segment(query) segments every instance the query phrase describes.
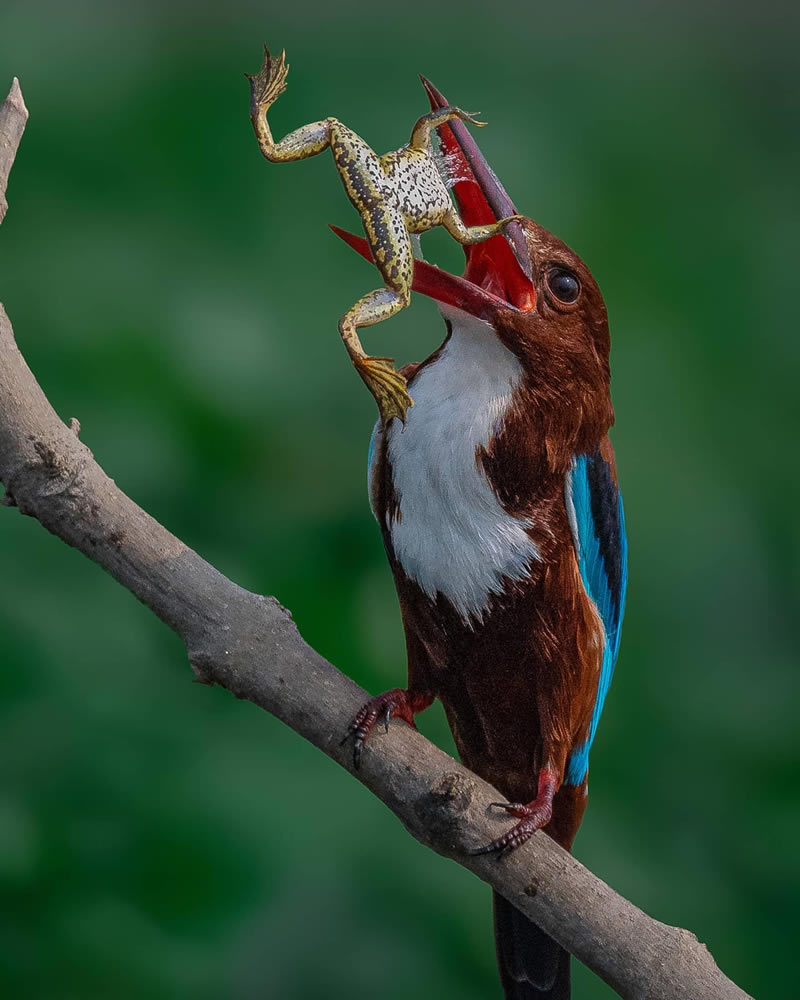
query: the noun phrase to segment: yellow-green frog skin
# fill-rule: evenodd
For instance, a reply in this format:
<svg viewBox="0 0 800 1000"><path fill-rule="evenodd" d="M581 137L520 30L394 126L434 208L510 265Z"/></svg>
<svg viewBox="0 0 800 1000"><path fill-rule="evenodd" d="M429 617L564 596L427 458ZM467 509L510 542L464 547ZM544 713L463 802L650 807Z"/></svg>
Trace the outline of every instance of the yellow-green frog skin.
<svg viewBox="0 0 800 1000"><path fill-rule="evenodd" d="M466 227L456 210L430 149L431 130L455 118L480 126L484 124L462 110L449 106L430 112L416 122L408 145L379 157L365 141L333 117L303 126L275 143L265 116L285 88L288 69L283 51L278 59L271 56L266 46L262 71L250 77L251 101L250 117L263 156L271 162L290 162L308 158L330 148L349 199L360 214L369 246L385 286L369 293L353 305L339 321L340 333L354 366L376 400L384 424L396 416L404 422L407 409L412 404L404 377L395 370L393 359L367 356L358 337L356 329L383 321L409 305L414 263L410 234L419 234L441 224L462 246L481 242L500 232L510 222L521 218L515 215L488 225Z"/></svg>

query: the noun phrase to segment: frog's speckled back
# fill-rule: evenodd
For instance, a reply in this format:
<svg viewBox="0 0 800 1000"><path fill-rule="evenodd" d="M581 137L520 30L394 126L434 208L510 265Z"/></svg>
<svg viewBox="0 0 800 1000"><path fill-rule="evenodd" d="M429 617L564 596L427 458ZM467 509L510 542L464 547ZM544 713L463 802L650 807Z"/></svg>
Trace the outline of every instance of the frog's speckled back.
<svg viewBox="0 0 800 1000"><path fill-rule="evenodd" d="M450 196L430 149L423 151L404 146L401 150L381 156L381 162L389 181L388 197L392 199L404 216L409 233L422 233L440 224L452 207Z"/></svg>

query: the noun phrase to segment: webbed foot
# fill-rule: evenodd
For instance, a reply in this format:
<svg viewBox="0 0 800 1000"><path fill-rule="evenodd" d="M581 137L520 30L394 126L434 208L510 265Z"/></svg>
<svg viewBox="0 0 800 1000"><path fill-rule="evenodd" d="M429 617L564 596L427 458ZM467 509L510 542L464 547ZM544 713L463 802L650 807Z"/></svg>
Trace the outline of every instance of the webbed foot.
<svg viewBox="0 0 800 1000"><path fill-rule="evenodd" d="M385 426L395 416L405 423L407 410L414 403L407 390L407 380L394 368L394 359L381 357L353 357L353 364L375 399Z"/></svg>
<svg viewBox="0 0 800 1000"><path fill-rule="evenodd" d="M272 56L265 43L264 48L264 61L261 69L257 75L244 74L250 82L251 100L251 116L266 112L286 88L286 83L289 67L285 62L285 49L277 58Z"/></svg>

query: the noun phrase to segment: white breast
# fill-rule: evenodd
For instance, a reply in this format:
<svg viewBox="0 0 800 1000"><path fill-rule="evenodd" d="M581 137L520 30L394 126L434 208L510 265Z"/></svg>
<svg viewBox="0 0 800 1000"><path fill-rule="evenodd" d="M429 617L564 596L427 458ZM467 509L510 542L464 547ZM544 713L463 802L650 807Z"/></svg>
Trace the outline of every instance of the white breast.
<svg viewBox="0 0 800 1000"><path fill-rule="evenodd" d="M439 593L448 599L466 622L480 621L487 609L491 594L501 593L504 579L522 580L528 573L531 560L539 557L538 549L527 533L528 521L510 516L500 504L476 456L476 449L488 446L510 404L522 370L515 356L501 344L489 325L456 310L441 310L452 323L452 333L437 361L423 369L412 385L413 406L408 412L406 426L394 420L388 430L388 453L398 505L395 517L388 526L394 551L405 572L433 599Z"/></svg>

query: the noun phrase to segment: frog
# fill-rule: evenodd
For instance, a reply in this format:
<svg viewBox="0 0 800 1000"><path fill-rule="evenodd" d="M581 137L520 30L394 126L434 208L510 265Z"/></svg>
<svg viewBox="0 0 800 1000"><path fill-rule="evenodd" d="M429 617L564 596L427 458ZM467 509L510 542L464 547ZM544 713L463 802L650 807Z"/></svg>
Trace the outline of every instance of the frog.
<svg viewBox="0 0 800 1000"><path fill-rule="evenodd" d="M262 68L256 75L245 74L250 83L250 118L261 153L271 163L294 162L316 156L329 148L348 197L360 216L371 254L385 285L362 296L338 321L339 333L355 369L375 399L384 426L396 417L405 424L407 410L413 404L404 375L396 370L394 358L367 356L357 330L387 320L410 304L414 265L412 238L441 225L459 243L466 246L482 242L503 231L508 224L523 218L515 214L485 225L465 226L454 204L431 147L433 130L455 118L481 128L486 124L474 114L449 105L433 110L416 120L408 143L396 150L379 156L360 136L333 116L302 126L275 142L266 114L285 90L289 68L284 50L275 58L265 44Z"/></svg>

